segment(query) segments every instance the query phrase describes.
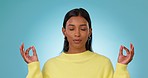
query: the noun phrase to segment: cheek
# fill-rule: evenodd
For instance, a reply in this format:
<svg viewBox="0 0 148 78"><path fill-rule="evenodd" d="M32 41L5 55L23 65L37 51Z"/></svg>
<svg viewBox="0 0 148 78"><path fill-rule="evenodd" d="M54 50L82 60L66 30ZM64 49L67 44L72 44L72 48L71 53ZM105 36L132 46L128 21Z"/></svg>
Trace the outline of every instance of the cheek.
<svg viewBox="0 0 148 78"><path fill-rule="evenodd" d="M82 32L81 35L81 36L86 37L90 36L89 35L89 32L87 30L86 32Z"/></svg>
<svg viewBox="0 0 148 78"><path fill-rule="evenodd" d="M81 38L85 41L89 40L88 39L89 34L87 33L84 34L84 32L81 36Z"/></svg>
<svg viewBox="0 0 148 78"><path fill-rule="evenodd" d="M71 32L67 31L66 34L67 37L70 37L74 34Z"/></svg>
<svg viewBox="0 0 148 78"><path fill-rule="evenodd" d="M71 41L73 37L73 33L69 32L68 33L67 31L66 36L69 42L70 41Z"/></svg>

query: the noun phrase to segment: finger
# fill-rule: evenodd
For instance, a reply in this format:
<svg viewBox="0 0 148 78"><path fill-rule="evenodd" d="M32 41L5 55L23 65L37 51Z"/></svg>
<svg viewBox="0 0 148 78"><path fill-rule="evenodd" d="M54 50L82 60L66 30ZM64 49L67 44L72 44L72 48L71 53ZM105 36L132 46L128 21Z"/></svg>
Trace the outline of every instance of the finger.
<svg viewBox="0 0 148 78"><path fill-rule="evenodd" d="M24 51L24 43L22 43L22 45L20 47L20 52L23 57Z"/></svg>
<svg viewBox="0 0 148 78"><path fill-rule="evenodd" d="M132 51L134 47L132 43L130 43L130 48Z"/></svg>
<svg viewBox="0 0 148 78"><path fill-rule="evenodd" d="M131 42L130 44L130 48L131 50L133 46Z"/></svg>
<svg viewBox="0 0 148 78"><path fill-rule="evenodd" d="M123 55L123 46L121 44L120 48L119 55Z"/></svg>
<svg viewBox="0 0 148 78"><path fill-rule="evenodd" d="M26 52L25 52L25 56L26 58L30 57L29 55L29 51L28 53Z"/></svg>
<svg viewBox="0 0 148 78"><path fill-rule="evenodd" d="M132 51L131 52L133 58L134 55L134 46L132 46Z"/></svg>
<svg viewBox="0 0 148 78"><path fill-rule="evenodd" d="M123 48L126 52L127 54L131 53L129 51L129 49L127 49L124 45Z"/></svg>
<svg viewBox="0 0 148 78"><path fill-rule="evenodd" d="M27 64L30 60L29 61L28 56L24 56L24 59Z"/></svg>
<svg viewBox="0 0 148 78"><path fill-rule="evenodd" d="M132 43L130 43L130 51L133 58L134 52L134 47Z"/></svg>
<svg viewBox="0 0 148 78"><path fill-rule="evenodd" d="M30 47L26 50L25 55L29 56L29 52L31 49L31 47Z"/></svg>
<svg viewBox="0 0 148 78"><path fill-rule="evenodd" d="M37 56L36 50L34 46L32 46L33 56Z"/></svg>

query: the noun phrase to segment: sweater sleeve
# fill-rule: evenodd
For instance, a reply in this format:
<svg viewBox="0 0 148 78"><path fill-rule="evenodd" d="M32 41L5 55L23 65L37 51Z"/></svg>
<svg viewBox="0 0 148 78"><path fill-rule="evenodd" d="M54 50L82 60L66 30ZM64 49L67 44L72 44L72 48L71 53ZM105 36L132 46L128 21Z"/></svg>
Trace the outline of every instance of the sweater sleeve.
<svg viewBox="0 0 148 78"><path fill-rule="evenodd" d="M127 65L122 64L118 63L117 62L115 73L112 65L112 64L110 60L109 59L106 65L105 64L104 74L103 78L130 78L127 68Z"/></svg>
<svg viewBox="0 0 148 78"><path fill-rule="evenodd" d="M29 63L28 66L28 74L26 78L43 78L42 73L40 70L40 63L38 62L31 62L33 63Z"/></svg>
<svg viewBox="0 0 148 78"><path fill-rule="evenodd" d="M122 64L118 63L117 63L115 72L114 73L114 78L130 78L130 77L129 73L127 69L127 65Z"/></svg>

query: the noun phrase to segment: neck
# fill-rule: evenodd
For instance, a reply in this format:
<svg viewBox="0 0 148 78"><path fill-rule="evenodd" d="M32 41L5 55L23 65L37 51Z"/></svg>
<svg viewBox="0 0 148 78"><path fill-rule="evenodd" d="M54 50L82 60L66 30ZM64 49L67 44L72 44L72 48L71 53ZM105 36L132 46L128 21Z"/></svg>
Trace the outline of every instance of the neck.
<svg viewBox="0 0 148 78"><path fill-rule="evenodd" d="M66 53L69 54L81 53L87 50L84 48L69 48L68 52Z"/></svg>

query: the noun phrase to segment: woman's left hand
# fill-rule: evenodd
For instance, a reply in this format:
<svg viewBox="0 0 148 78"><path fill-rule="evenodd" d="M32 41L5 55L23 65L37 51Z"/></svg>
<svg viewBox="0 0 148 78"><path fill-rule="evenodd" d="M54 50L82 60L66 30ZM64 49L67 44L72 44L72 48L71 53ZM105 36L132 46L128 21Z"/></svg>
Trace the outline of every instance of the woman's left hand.
<svg viewBox="0 0 148 78"><path fill-rule="evenodd" d="M127 65L130 61L131 63L132 58L133 60L134 52L134 47L132 43L130 45L130 50L124 46L121 45L119 54L118 59L118 63L119 63ZM126 55L123 55L123 50L125 50L126 51Z"/></svg>

